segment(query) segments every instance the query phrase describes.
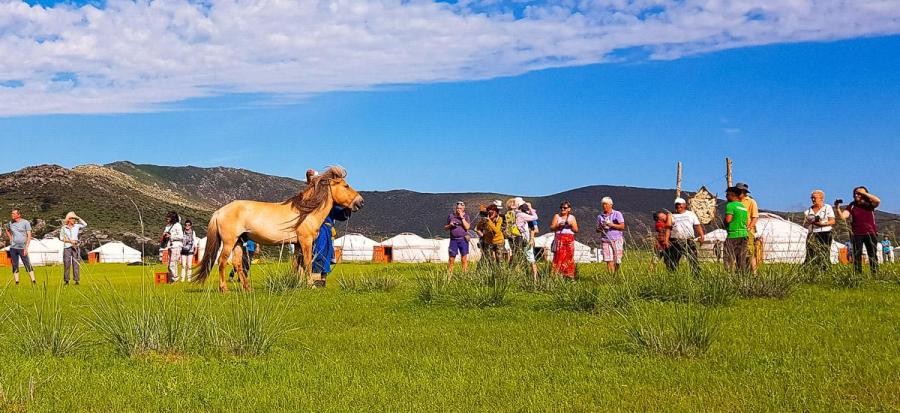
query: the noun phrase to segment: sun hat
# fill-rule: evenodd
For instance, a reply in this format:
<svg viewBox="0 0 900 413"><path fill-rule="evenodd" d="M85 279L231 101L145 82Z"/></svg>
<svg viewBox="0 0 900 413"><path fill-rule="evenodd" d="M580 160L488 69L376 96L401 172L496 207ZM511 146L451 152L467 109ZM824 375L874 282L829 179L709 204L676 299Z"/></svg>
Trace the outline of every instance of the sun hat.
<svg viewBox="0 0 900 413"><path fill-rule="evenodd" d="M514 198L515 202L515 207L518 208L525 204L525 202L523 198L521 197L516 197Z"/></svg>
<svg viewBox="0 0 900 413"><path fill-rule="evenodd" d="M66 220L73 219L79 219L79 218L74 211L72 211L67 213L64 219Z"/></svg>
<svg viewBox="0 0 900 413"><path fill-rule="evenodd" d="M495 200L494 202L493 200L493 205L495 205L498 209L503 209L503 204L501 200Z"/></svg>
<svg viewBox="0 0 900 413"><path fill-rule="evenodd" d="M748 194L750 193L749 186L745 183L738 183L733 187L743 192Z"/></svg>
<svg viewBox="0 0 900 413"><path fill-rule="evenodd" d="M675 205L682 204L686 204L686 200L680 197L679 197L675 199L674 203Z"/></svg>

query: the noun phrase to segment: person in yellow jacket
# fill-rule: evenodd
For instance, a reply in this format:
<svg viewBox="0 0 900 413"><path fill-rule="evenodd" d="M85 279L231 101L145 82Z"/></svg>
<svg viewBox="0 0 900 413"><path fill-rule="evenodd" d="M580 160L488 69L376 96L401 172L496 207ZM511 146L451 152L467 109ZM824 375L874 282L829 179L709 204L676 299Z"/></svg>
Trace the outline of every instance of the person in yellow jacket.
<svg viewBox="0 0 900 413"><path fill-rule="evenodd" d="M488 215L480 220L476 227L477 232L482 236L483 249L482 253L484 258L491 262L497 263L504 259L505 241L503 233L503 220L499 213L499 209L496 205L492 204L486 208Z"/></svg>

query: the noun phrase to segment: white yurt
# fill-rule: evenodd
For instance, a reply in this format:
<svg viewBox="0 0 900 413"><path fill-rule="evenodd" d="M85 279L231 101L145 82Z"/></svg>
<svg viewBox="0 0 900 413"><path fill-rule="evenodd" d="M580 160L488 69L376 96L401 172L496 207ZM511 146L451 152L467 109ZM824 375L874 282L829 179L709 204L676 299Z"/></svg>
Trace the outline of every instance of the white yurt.
<svg viewBox="0 0 900 413"><path fill-rule="evenodd" d="M141 252L122 243L117 241L104 244L98 248L95 249L89 252L97 254L97 262L102 263L127 263L142 262L142 256Z"/></svg>
<svg viewBox="0 0 900 413"><path fill-rule="evenodd" d="M575 243L575 263L589 263L598 261L597 252L588 246L576 240ZM553 257L553 253L551 251L551 247L554 237L554 233L548 233L535 238L535 248L543 249L545 258L549 261L552 261Z"/></svg>
<svg viewBox="0 0 900 413"><path fill-rule="evenodd" d="M441 245L440 240L430 239L425 239L417 235L410 233L402 233L386 240L379 244L381 246L385 248L385 254L389 254L391 262L410 263L435 262L440 262L441 258L439 250Z"/></svg>
<svg viewBox="0 0 900 413"><path fill-rule="evenodd" d="M28 255L30 262L33 266L43 266L59 264L63 264L63 255L64 243L58 239L52 238L42 240L32 239L28 247ZM9 247L2 249L8 253Z"/></svg>
<svg viewBox="0 0 900 413"><path fill-rule="evenodd" d="M342 254L341 261L354 262L367 262L373 260L374 247L378 245L378 242L359 234L353 234L345 235L334 240L334 247L341 248Z"/></svg>
<svg viewBox="0 0 900 413"><path fill-rule="evenodd" d="M717 262L722 260L723 249L725 240L727 239L727 231L723 229L717 229L705 234L704 241L698 248L698 256L700 261L713 262Z"/></svg>
<svg viewBox="0 0 900 413"><path fill-rule="evenodd" d="M808 230L802 226L770 213L761 213L756 226L756 236L763 241L763 263L792 263L796 264L803 263L805 259Z"/></svg>
<svg viewBox="0 0 900 413"><path fill-rule="evenodd" d="M468 243L469 249L468 259L471 261L478 261L481 257L481 251L478 245L478 238L470 238ZM438 251L440 262L449 262L449 249L450 239L439 239L439 249Z"/></svg>

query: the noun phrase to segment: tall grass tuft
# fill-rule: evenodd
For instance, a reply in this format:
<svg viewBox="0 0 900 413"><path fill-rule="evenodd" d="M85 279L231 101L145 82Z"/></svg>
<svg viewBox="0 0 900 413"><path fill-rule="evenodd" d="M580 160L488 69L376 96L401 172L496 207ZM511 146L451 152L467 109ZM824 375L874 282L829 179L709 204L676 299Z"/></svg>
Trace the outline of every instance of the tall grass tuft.
<svg viewBox="0 0 900 413"><path fill-rule="evenodd" d="M670 357L696 357L706 353L714 340L719 328L719 323L709 310L702 307L686 306L680 305L675 307L674 312L663 314L650 314L642 310L636 310L629 315L625 315L625 332L632 347L637 350L647 351Z"/></svg>
<svg viewBox="0 0 900 413"><path fill-rule="evenodd" d="M450 282L445 274L435 271L425 273L421 273L416 276L417 286L416 293L416 297L418 301L424 304L436 304L448 299Z"/></svg>
<svg viewBox="0 0 900 413"><path fill-rule="evenodd" d="M695 287L695 301L700 304L708 306L725 306L731 303L736 294L736 289L734 284L728 276L718 273L701 273L700 276L694 279Z"/></svg>
<svg viewBox="0 0 900 413"><path fill-rule="evenodd" d="M828 281L835 286L842 288L856 288L860 286L863 280L863 275L854 271L850 265L844 268L839 268L830 272L828 275Z"/></svg>
<svg viewBox="0 0 900 413"><path fill-rule="evenodd" d="M452 304L467 307L499 307L507 304L512 279L518 274L513 274L511 270L490 266L483 266L478 269L467 274L455 276L452 280L448 280L446 273L435 271L417 276L417 289L416 294L417 300L425 304Z"/></svg>
<svg viewBox="0 0 900 413"><path fill-rule="evenodd" d="M635 294L638 298L649 300L653 300L667 302L689 302L692 297L692 289L691 280L685 275L677 273L662 275L655 275L643 278L636 281Z"/></svg>
<svg viewBox="0 0 900 413"><path fill-rule="evenodd" d="M126 356L144 355L149 353L168 354L182 354L190 350L197 336L197 318L194 312L182 305L172 298L160 297L144 291L135 304L131 304L121 295L111 290L103 291L95 287L90 298L90 315L86 319L87 324L93 329L103 342L110 344L117 353Z"/></svg>
<svg viewBox="0 0 900 413"><path fill-rule="evenodd" d="M73 353L83 348L85 344L83 338L84 334L79 327L63 316L59 300L59 289L54 297L49 297L45 284L40 301L34 304L33 315L28 313L22 322L14 321L14 329L17 336L16 340L27 354L47 354L58 357Z"/></svg>
<svg viewBox="0 0 900 413"><path fill-rule="evenodd" d="M562 280L554 280L552 284L553 286L549 291L553 306L558 309L574 311L593 312L597 311L601 304L601 300L600 289L596 283L588 282L577 282Z"/></svg>
<svg viewBox="0 0 900 413"><path fill-rule="evenodd" d="M308 287L305 275L298 274L290 263L279 263L262 267L254 271L263 275L263 288L267 291L274 294L281 294L300 289L304 289Z"/></svg>
<svg viewBox="0 0 900 413"><path fill-rule="evenodd" d="M351 277L343 276L338 279L338 283L341 289L345 291L361 293L368 292L390 292L397 288L401 283L401 277L396 270L381 270L374 273Z"/></svg>
<svg viewBox="0 0 900 413"><path fill-rule="evenodd" d="M743 273L736 273L731 276L732 282L738 294L745 298L761 297L762 298L787 298L800 281L799 273L783 267L775 267L773 268L760 268L758 275L754 275Z"/></svg>
<svg viewBox="0 0 900 413"><path fill-rule="evenodd" d="M266 354L286 335L296 329L295 325L288 320L287 313L290 300L280 299L274 304L259 296L251 294L237 295L235 302L230 303L229 308L223 315L208 317L206 337L209 343L231 354L238 356L258 356Z"/></svg>

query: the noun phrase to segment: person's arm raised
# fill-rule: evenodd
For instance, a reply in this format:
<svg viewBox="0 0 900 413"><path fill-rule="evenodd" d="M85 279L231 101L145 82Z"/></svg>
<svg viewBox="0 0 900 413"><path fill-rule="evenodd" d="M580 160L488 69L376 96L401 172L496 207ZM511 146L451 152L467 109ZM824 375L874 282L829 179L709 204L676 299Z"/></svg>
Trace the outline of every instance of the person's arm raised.
<svg viewBox="0 0 900 413"><path fill-rule="evenodd" d="M571 223L570 227L571 229L574 233L578 233L579 231L577 220L573 215L571 218Z"/></svg>

